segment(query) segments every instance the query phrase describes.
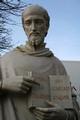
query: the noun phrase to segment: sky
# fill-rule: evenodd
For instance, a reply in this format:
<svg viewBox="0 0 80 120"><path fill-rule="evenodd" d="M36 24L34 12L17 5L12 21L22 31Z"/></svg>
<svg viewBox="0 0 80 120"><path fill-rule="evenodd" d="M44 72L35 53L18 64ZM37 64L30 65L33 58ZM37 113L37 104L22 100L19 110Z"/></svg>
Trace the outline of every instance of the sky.
<svg viewBox="0 0 80 120"><path fill-rule="evenodd" d="M48 12L50 17L50 26L47 37L45 39L45 43L46 41L47 45L46 47L50 48L53 52L55 56L56 56L61 60L71 60L80 61L80 0L23 0L23 2L26 2L28 4L36 4L40 5L46 9L47 9ZM21 18L16 19L15 16L14 18L17 23L17 25L12 27L12 36L14 47L18 45L24 44L27 39L26 35L23 29L21 22Z"/></svg>

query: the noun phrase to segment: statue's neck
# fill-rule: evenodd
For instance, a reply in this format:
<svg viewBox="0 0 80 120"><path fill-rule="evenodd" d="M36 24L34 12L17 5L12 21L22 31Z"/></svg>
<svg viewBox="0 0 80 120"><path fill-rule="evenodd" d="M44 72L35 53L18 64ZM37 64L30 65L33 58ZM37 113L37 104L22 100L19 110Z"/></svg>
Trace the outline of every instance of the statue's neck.
<svg viewBox="0 0 80 120"><path fill-rule="evenodd" d="M45 48L46 43L41 43L40 45L34 46L30 45L29 42L27 42L26 47L28 47L28 49L30 49L32 51L37 51Z"/></svg>

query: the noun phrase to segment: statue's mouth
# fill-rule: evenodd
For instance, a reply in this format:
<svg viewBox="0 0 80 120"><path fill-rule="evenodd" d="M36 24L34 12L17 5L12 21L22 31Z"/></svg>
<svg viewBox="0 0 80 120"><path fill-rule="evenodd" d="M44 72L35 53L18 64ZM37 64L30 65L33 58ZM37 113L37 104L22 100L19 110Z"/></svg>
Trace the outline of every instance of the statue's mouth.
<svg viewBox="0 0 80 120"><path fill-rule="evenodd" d="M30 32L29 36L40 36L40 33L38 32Z"/></svg>

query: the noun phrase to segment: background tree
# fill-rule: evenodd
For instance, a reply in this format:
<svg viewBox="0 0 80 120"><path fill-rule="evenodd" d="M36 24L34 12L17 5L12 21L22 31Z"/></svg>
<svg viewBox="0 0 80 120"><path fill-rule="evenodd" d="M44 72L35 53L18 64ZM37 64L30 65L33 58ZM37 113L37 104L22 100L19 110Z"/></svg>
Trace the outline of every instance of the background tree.
<svg viewBox="0 0 80 120"><path fill-rule="evenodd" d="M12 15L19 17L17 16L21 16L20 15L21 10L26 6L24 3L23 4L21 0L0 0L0 52L2 52L4 50L9 49L12 45L11 44L11 40L12 42L10 35L10 30L11 32L10 28L7 27L7 25L13 25L16 23L10 18L12 17L8 17Z"/></svg>

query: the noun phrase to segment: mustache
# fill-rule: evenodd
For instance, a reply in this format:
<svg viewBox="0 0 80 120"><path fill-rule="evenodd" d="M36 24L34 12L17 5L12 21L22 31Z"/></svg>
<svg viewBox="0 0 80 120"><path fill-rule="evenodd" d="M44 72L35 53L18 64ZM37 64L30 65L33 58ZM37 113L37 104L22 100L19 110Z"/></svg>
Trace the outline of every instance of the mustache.
<svg viewBox="0 0 80 120"><path fill-rule="evenodd" d="M38 31L33 32L35 31L31 31L29 34L29 36L34 35L32 34L36 35L40 35L40 32Z"/></svg>

